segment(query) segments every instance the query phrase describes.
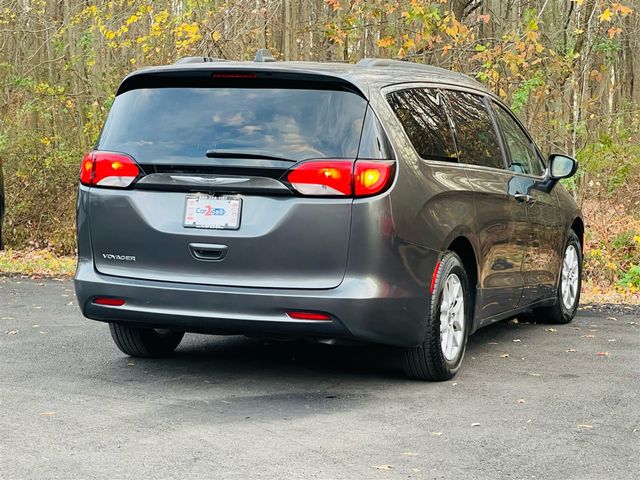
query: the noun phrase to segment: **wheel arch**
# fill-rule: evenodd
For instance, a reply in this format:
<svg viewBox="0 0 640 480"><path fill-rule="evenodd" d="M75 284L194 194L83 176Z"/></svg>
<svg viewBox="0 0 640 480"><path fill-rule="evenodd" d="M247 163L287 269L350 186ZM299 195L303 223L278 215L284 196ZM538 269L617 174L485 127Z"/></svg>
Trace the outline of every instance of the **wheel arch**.
<svg viewBox="0 0 640 480"><path fill-rule="evenodd" d="M473 312L472 325L469 333L473 333L477 327L475 318L476 304L478 297L478 273L479 267L476 252L472 242L467 236L459 235L450 241L446 249L455 253L460 257L469 280L469 285L472 290L471 295L473 304L471 311Z"/></svg>
<svg viewBox="0 0 640 480"><path fill-rule="evenodd" d="M574 231L578 237L582 251L584 251L584 238L585 230L584 223L581 217L577 216L573 221L571 225L570 229Z"/></svg>

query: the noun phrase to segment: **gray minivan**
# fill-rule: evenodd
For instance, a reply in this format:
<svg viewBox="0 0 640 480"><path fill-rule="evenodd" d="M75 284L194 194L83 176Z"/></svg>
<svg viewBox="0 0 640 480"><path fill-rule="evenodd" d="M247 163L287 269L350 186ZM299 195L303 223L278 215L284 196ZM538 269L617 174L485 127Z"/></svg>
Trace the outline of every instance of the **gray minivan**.
<svg viewBox="0 0 640 480"><path fill-rule="evenodd" d="M557 154L545 160L521 123L499 99L470 77L438 68L393 60L367 59L355 64L262 61L230 62L193 56L174 65L139 70L124 78L96 147L82 161L77 213L79 259L74 286L84 316L109 323L114 343L127 355L149 357L168 355L178 346L185 332L256 335L382 343L400 347L407 375L416 379L446 380L460 369L468 336L480 327L531 310L540 321L564 323L573 319L579 301L584 227L579 208L558 180L575 174L576 160Z"/></svg>

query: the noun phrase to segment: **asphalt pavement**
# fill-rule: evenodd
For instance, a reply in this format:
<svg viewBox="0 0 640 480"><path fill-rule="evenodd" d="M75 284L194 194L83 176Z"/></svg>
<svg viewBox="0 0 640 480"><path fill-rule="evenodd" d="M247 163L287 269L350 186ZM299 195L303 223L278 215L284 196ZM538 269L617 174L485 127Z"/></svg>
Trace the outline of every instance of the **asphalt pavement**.
<svg viewBox="0 0 640 480"><path fill-rule="evenodd" d="M241 337L220 337L188 334L172 358L157 360L130 359L115 348L106 325L84 319L78 310L70 281L0 278L0 479L333 479L640 479L640 316L636 310L584 308L571 325L553 326L520 322L502 322L483 329L470 338L463 368L454 380L441 383L423 383L405 379L394 349L376 346L344 347L296 342L269 342Z"/></svg>

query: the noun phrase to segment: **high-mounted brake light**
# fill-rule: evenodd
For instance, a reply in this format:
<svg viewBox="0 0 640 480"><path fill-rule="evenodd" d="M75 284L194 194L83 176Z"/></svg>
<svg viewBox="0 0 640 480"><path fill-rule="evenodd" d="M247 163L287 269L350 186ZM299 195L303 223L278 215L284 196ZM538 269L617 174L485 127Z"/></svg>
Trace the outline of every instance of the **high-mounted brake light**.
<svg viewBox="0 0 640 480"><path fill-rule="evenodd" d="M359 197L375 195L385 190L389 185L393 177L394 161L367 160L310 160L296 165L287 175L286 179L299 194L310 196L352 196Z"/></svg>
<svg viewBox="0 0 640 480"><path fill-rule="evenodd" d="M216 73L212 74L212 78L221 79L254 79L258 76L254 73L235 73L231 72L229 73Z"/></svg>
<svg viewBox="0 0 640 480"><path fill-rule="evenodd" d="M140 173L140 169L132 158L127 155L121 153L97 151L92 151L87 154L82 161L80 176L81 183L88 186L100 186L122 188L130 186Z"/></svg>

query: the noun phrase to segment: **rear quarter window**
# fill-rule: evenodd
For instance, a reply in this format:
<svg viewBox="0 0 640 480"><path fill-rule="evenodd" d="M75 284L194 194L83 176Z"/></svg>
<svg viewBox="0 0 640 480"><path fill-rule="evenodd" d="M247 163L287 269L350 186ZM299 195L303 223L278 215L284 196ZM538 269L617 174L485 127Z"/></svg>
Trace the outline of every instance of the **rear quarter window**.
<svg viewBox="0 0 640 480"><path fill-rule="evenodd" d="M410 89L393 92L387 95L387 100L403 127L409 139L420 157L425 159L451 161L455 161L457 157L453 133L447 115L443 97L437 89L425 89Z"/></svg>

